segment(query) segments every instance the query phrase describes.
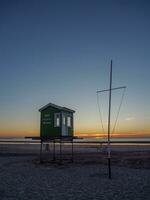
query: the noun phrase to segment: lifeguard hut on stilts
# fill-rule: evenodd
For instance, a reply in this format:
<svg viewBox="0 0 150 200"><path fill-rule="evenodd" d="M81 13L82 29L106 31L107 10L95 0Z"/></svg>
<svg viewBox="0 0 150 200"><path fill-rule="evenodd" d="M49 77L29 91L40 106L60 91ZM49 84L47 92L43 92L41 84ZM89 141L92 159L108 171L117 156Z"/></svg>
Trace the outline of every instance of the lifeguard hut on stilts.
<svg viewBox="0 0 150 200"><path fill-rule="evenodd" d="M39 109L39 110L41 114L40 125L40 142L41 140L40 149L40 162L44 161L43 160L42 153L43 155L43 144L46 143L47 145L52 144L53 144L53 159L55 162L56 158L56 150L55 145L56 143L59 144L59 161L62 162L62 146L64 142L71 143L71 160L73 163L73 139L77 137L74 137L73 115L75 112L74 110L64 107L50 103Z"/></svg>

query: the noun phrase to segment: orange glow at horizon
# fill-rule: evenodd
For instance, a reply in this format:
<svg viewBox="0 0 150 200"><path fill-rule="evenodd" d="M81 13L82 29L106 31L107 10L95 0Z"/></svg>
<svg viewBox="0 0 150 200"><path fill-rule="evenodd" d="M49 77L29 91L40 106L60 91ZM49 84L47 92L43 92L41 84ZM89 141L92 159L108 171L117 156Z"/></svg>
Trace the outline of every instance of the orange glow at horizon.
<svg viewBox="0 0 150 200"><path fill-rule="evenodd" d="M9 127L6 121L1 121L0 132L0 137L15 137L36 136L40 136L40 131L39 120L37 117L37 120L24 121L20 120L21 121L14 120L10 120ZM117 126L114 133L110 135L113 138L122 137L120 138L127 137L150 137L150 127L148 122L140 124L138 121L135 121L128 118L129 119L124 122L125 121L120 121ZM102 132L99 121L95 119L92 121L93 120L86 121L86 118L82 118L85 120L81 121L75 120L75 125L74 134L75 136L84 137L95 138L93 137L100 138L106 138L107 136L107 123L106 123L104 128L105 130L105 134Z"/></svg>
<svg viewBox="0 0 150 200"><path fill-rule="evenodd" d="M0 137L17 137L34 136L39 136L39 131L37 130L11 130L0 131ZM121 132L112 133L111 138L123 138L127 137L131 138L132 137L136 138L137 137L150 137L150 131L148 130L142 130L144 131L139 131ZM105 138L107 137L107 133L103 134L102 132L87 130L88 131L79 130L75 130L74 133L75 136L89 138Z"/></svg>
<svg viewBox="0 0 150 200"><path fill-rule="evenodd" d="M150 130L144 130L140 131L136 130L138 131L128 131L116 132L111 134L111 138L123 138L130 137L128 138L135 137L133 138L140 137L150 137ZM107 133L103 134L105 133L94 131L96 132L92 131L94 132L88 131L75 131L75 136L84 137L95 138L93 137L98 138L105 138L107 137Z"/></svg>
<svg viewBox="0 0 150 200"><path fill-rule="evenodd" d="M28 137L33 136L39 136L39 132L35 131L30 131L26 130L28 131L16 130L17 131L14 130L12 131L0 131L0 137L23 137L30 136Z"/></svg>

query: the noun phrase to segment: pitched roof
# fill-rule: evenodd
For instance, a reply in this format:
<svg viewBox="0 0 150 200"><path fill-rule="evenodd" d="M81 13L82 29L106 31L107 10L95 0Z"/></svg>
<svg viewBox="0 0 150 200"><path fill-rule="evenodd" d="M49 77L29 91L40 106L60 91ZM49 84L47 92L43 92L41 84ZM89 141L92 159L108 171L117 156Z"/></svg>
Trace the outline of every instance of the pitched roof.
<svg viewBox="0 0 150 200"><path fill-rule="evenodd" d="M44 106L39 109L40 112L49 107L53 107L58 109L62 111L66 111L74 113L75 111L65 107L62 107L52 103L48 103L48 104Z"/></svg>

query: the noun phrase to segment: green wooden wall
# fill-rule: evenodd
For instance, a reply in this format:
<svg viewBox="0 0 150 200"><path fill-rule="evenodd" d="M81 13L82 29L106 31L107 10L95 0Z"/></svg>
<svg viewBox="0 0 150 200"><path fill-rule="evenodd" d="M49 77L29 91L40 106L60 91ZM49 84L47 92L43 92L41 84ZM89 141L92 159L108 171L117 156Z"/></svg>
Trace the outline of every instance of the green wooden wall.
<svg viewBox="0 0 150 200"><path fill-rule="evenodd" d="M61 113L59 112L61 111L56 108L50 107L46 108L45 110L41 111L41 115L40 130L40 135L41 137L50 136L61 136L61 126L59 127L54 127L54 113ZM61 125L61 121L60 119L60 123Z"/></svg>

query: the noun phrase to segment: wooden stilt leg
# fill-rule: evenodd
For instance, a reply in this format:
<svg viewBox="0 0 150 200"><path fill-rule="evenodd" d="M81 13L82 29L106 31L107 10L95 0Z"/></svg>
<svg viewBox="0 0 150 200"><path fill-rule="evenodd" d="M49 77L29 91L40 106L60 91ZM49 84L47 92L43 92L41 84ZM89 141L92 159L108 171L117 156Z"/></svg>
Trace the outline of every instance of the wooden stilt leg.
<svg viewBox="0 0 150 200"><path fill-rule="evenodd" d="M71 142L72 144L72 156L71 160L73 163L74 159L74 155L73 142L73 138Z"/></svg>
<svg viewBox="0 0 150 200"><path fill-rule="evenodd" d="M53 145L53 160L54 162L56 158L55 155L55 140L54 138Z"/></svg>
<svg viewBox="0 0 150 200"><path fill-rule="evenodd" d="M42 152L43 142L41 138L40 151L40 163L44 162L42 160Z"/></svg>
<svg viewBox="0 0 150 200"><path fill-rule="evenodd" d="M62 164L62 142L60 138L60 164Z"/></svg>
<svg viewBox="0 0 150 200"><path fill-rule="evenodd" d="M46 143L45 150L48 151L49 151L49 143Z"/></svg>

